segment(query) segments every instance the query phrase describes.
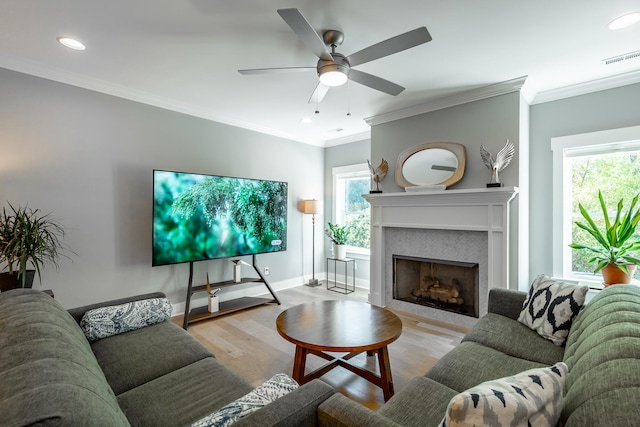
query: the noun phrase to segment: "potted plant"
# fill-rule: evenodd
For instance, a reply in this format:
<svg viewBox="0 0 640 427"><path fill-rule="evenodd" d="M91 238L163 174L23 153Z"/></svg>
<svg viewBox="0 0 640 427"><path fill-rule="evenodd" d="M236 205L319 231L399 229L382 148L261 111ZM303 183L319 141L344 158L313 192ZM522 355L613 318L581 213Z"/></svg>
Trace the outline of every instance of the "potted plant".
<svg viewBox="0 0 640 427"><path fill-rule="evenodd" d="M53 265L57 270L59 256L66 256L64 252L66 248L63 243L64 231L61 225L52 218L50 214L42 214L39 209L21 208L15 208L9 203L9 211L4 206L0 218L0 265L2 269L0 275L0 292L21 287L31 287L36 272L40 280L42 268L46 265Z"/></svg>
<svg viewBox="0 0 640 427"><path fill-rule="evenodd" d="M346 241L348 230L348 226L340 226L336 224L329 222L328 227L325 231L325 233L333 243L333 251L335 259L346 259Z"/></svg>
<svg viewBox="0 0 640 427"><path fill-rule="evenodd" d="M606 286L616 283L629 283L635 266L640 264L640 260L635 252L640 248L640 241L634 238L637 226L640 221L640 211L635 209L639 195L634 197L628 210L623 215L623 198L618 203L614 222L610 220L605 201L600 190L598 196L604 220L604 229L601 230L583 206L579 203L579 211L587 223L576 221L575 224L592 236L597 244L593 246L573 242L569 246L574 249L591 251L594 255L587 262L596 264L594 273L601 271Z"/></svg>

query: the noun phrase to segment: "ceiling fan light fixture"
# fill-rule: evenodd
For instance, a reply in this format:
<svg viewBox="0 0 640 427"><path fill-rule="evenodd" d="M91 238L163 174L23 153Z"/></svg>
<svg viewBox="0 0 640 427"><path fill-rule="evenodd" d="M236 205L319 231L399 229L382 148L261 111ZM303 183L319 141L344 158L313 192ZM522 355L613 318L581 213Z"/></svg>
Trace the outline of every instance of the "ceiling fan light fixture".
<svg viewBox="0 0 640 427"><path fill-rule="evenodd" d="M610 30L615 30L625 28L630 26L640 21L640 12L634 12L627 14L623 15L613 20L607 25Z"/></svg>
<svg viewBox="0 0 640 427"><path fill-rule="evenodd" d="M320 75L319 79L321 83L325 85L330 87L339 86L345 84L349 77L341 71L329 71Z"/></svg>
<svg viewBox="0 0 640 427"><path fill-rule="evenodd" d="M349 66L341 62L334 62L324 61L320 60L317 69L320 81L323 85L331 87L343 85L348 81ZM336 60L339 61L341 58L336 57Z"/></svg>

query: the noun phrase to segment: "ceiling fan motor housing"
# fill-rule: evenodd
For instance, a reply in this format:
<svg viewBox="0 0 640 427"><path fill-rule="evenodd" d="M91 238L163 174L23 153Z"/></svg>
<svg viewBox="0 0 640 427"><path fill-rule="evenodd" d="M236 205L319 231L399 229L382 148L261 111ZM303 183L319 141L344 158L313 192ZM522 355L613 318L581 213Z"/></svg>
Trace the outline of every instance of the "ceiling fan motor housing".
<svg viewBox="0 0 640 427"><path fill-rule="evenodd" d="M321 59L317 62L317 72L319 76L327 72L333 71L337 71L349 76L350 65L347 59L342 54L336 53L332 53L333 61L329 61Z"/></svg>

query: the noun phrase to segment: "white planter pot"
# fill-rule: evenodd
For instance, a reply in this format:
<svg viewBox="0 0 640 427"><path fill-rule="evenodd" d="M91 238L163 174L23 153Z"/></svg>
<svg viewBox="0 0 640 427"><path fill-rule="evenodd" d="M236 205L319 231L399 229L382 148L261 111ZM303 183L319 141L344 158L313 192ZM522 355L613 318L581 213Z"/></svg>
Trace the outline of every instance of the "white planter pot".
<svg viewBox="0 0 640 427"><path fill-rule="evenodd" d="M347 246L345 245L341 245L333 244L333 255L335 259L339 259L341 260L346 259L347 250Z"/></svg>

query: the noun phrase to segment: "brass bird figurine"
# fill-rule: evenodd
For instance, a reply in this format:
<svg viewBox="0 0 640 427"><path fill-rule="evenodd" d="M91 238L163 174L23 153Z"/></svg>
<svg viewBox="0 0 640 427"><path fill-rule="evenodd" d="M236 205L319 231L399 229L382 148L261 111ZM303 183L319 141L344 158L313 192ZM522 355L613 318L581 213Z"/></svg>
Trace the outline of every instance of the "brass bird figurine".
<svg viewBox="0 0 640 427"><path fill-rule="evenodd" d="M492 176L490 184L500 184L499 176L499 172L503 171L510 163L515 153L515 146L507 139L505 145L494 158L485 148L481 143L480 151L481 157L484 163L492 172Z"/></svg>
<svg viewBox="0 0 640 427"><path fill-rule="evenodd" d="M379 188L379 182L383 180L386 175L388 171L389 166L387 161L383 158L379 166L374 169L370 161L368 159L367 162L370 170L371 176L372 181L375 182L375 190L372 190L371 193L379 193L383 192Z"/></svg>

